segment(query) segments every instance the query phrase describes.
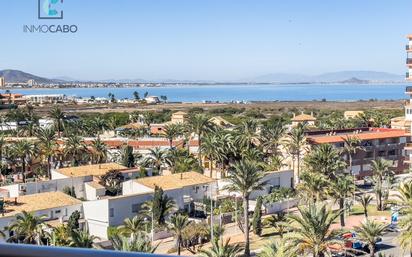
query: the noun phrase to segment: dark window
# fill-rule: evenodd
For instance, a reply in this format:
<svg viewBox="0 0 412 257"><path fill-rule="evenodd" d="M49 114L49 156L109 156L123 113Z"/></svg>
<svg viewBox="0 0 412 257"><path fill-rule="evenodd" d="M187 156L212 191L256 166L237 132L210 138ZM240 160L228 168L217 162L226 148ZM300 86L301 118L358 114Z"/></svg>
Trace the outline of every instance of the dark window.
<svg viewBox="0 0 412 257"><path fill-rule="evenodd" d="M366 152L365 158L373 158L373 152L371 151L367 151L369 152Z"/></svg>

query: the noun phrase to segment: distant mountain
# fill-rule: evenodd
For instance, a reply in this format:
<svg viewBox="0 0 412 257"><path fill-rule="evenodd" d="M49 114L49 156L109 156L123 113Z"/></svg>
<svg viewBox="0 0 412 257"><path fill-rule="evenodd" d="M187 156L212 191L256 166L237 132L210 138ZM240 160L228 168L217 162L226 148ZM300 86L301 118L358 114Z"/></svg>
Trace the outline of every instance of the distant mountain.
<svg viewBox="0 0 412 257"><path fill-rule="evenodd" d="M404 76L385 72L367 71L342 71L338 72L325 73L321 74L312 76L300 74L278 73L269 74L257 77L247 80L251 82L266 83L299 83L306 82L310 83L317 82L329 82L327 83L347 81L353 78L368 82L399 82L404 81ZM357 83L354 80L353 83Z"/></svg>
<svg viewBox="0 0 412 257"><path fill-rule="evenodd" d="M23 72L18 70L0 70L0 77L4 77L6 82L9 83L25 83L29 80L32 79L37 83L54 83L57 81L55 80L49 79L41 77L28 73Z"/></svg>
<svg viewBox="0 0 412 257"><path fill-rule="evenodd" d="M366 84L370 82L367 80L362 80L355 77L342 81L340 81L340 83L349 84Z"/></svg>

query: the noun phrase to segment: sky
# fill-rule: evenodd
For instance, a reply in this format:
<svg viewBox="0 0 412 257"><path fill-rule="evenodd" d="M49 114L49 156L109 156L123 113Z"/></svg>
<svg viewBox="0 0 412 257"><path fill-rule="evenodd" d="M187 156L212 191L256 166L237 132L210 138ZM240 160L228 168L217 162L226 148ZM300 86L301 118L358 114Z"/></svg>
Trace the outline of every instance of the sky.
<svg viewBox="0 0 412 257"><path fill-rule="evenodd" d="M37 0L2 0L0 11L0 69L15 69L50 78L65 76L77 79L101 80L106 79L141 79L236 80L250 78L271 73L298 73L310 75L345 70L371 70L403 74L405 70L405 53L406 35L412 32L412 20L410 15L412 0L389 1L385 0L328 0L182 0L63 0L64 20L37 20ZM23 33L23 25L37 25L41 24L75 24L79 30L73 34L63 34Z"/></svg>

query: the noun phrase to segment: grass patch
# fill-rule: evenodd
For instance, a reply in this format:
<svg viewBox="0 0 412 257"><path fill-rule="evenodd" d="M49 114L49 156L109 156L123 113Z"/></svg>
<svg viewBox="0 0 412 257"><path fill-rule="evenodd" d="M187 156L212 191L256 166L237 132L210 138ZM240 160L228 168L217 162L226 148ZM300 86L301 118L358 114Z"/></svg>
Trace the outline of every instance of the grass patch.
<svg viewBox="0 0 412 257"><path fill-rule="evenodd" d="M391 216L391 213L389 209L387 209L383 211L379 211L376 209L376 205L370 204L372 205L368 205L367 209L368 213L368 216ZM355 205L351 207L350 215L364 215L363 208L361 205Z"/></svg>

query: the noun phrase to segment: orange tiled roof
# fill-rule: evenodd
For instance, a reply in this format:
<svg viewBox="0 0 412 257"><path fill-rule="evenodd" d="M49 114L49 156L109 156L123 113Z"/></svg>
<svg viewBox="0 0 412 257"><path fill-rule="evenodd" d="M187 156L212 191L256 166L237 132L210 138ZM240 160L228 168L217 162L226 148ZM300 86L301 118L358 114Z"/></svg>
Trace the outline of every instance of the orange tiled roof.
<svg viewBox="0 0 412 257"><path fill-rule="evenodd" d="M307 136L307 140L312 143L317 144L322 144L333 143L344 142L345 136L355 136L363 141L368 140L391 138L407 136L404 130L394 129L380 129L374 128L369 131L364 132L356 134L352 133L348 133L336 135L329 136L325 135L317 136Z"/></svg>

